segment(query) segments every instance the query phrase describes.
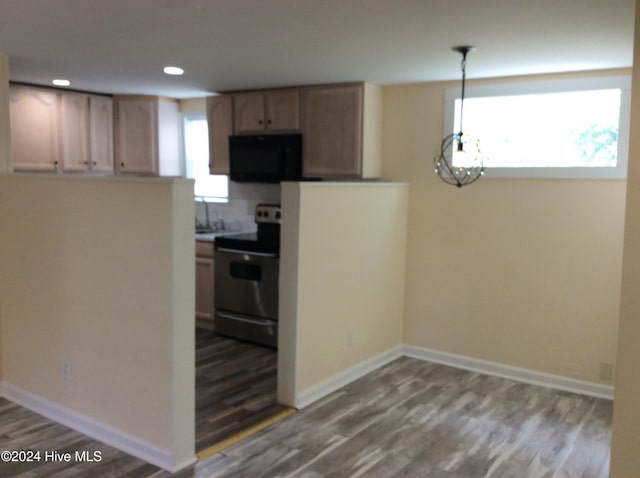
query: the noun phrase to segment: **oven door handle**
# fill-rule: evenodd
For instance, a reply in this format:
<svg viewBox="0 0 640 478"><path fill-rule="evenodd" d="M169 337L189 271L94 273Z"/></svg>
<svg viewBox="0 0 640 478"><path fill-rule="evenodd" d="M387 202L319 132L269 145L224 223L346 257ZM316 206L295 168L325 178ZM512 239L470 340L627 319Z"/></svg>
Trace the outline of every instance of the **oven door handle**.
<svg viewBox="0 0 640 478"><path fill-rule="evenodd" d="M275 325L275 321L266 319L256 318L251 318L251 319L236 315L218 311L217 315L223 318L229 319L237 321L256 325L271 326Z"/></svg>
<svg viewBox="0 0 640 478"><path fill-rule="evenodd" d="M272 253L264 253L249 251L233 249L225 248L218 248L217 251L248 255L255 256L263 257L276 258L278 254Z"/></svg>

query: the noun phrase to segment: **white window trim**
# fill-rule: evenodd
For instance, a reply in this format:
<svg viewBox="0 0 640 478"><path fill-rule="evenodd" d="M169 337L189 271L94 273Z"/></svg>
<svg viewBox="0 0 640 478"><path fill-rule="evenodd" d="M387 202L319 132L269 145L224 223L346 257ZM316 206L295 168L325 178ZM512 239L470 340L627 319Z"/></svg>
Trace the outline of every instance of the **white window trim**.
<svg viewBox="0 0 640 478"><path fill-rule="evenodd" d="M618 150L617 163L615 167L562 167L492 168L486 167L485 178L549 178L572 179L626 179L628 159L631 101L631 76L627 75L616 76L596 77L573 79L551 80L544 80L533 82L510 83L486 86L466 86L465 91L465 98L534 94L561 92L583 91L603 89L621 89L621 100L618 139ZM445 91L445 111L443 137L452 134L453 130L455 100L460 98L461 94L460 88L450 88Z"/></svg>

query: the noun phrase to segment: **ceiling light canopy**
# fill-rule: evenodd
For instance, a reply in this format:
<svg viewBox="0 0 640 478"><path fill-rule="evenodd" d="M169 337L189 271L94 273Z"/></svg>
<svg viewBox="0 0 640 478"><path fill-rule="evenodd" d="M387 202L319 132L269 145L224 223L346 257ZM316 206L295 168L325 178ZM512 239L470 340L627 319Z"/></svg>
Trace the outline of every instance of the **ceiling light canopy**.
<svg viewBox="0 0 640 478"><path fill-rule="evenodd" d="M440 151L435 153L434 160L435 171L444 182L459 187L473 183L484 174L483 156L480 147L479 140L469 135L463 133L463 112L465 92L466 66L466 55L476 49L471 46L458 46L451 48L463 55L461 64L462 76L462 87L460 107L460 123L459 132L448 135L442 140Z"/></svg>
<svg viewBox="0 0 640 478"><path fill-rule="evenodd" d="M183 75L185 71L181 68L176 66L165 66L163 70L165 74L170 75L176 76Z"/></svg>

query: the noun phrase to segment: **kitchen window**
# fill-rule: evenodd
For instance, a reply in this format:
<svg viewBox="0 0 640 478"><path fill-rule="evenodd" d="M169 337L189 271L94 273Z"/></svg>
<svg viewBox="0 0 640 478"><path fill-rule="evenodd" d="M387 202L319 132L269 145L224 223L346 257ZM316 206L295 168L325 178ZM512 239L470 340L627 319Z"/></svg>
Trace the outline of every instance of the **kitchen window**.
<svg viewBox="0 0 640 478"><path fill-rule="evenodd" d="M224 175L210 175L209 170L209 148L207 119L205 115L184 115L183 120L183 135L186 177L195 179L194 194L198 199L203 199L207 202L228 202L228 177Z"/></svg>
<svg viewBox="0 0 640 478"><path fill-rule="evenodd" d="M485 158L486 178L625 178L627 167L631 80L629 76L619 76L504 84L481 87L468 87L465 94L463 132L479 139ZM453 88L446 91L445 135L459 131L460 89Z"/></svg>

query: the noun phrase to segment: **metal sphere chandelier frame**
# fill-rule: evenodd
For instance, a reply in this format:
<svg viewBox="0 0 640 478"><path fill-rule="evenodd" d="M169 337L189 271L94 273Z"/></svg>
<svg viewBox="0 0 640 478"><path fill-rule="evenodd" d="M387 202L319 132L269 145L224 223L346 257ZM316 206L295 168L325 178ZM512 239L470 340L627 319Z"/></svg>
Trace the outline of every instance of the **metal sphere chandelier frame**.
<svg viewBox="0 0 640 478"><path fill-rule="evenodd" d="M484 162L479 140L462 132L466 73L466 55L476 49L471 46L458 46L451 49L462 54L461 68L462 72L462 86L460 108L460 123L459 132L448 135L442 140L440 151L435 152L434 165L436 174L444 181L459 188L477 181L484 173Z"/></svg>

